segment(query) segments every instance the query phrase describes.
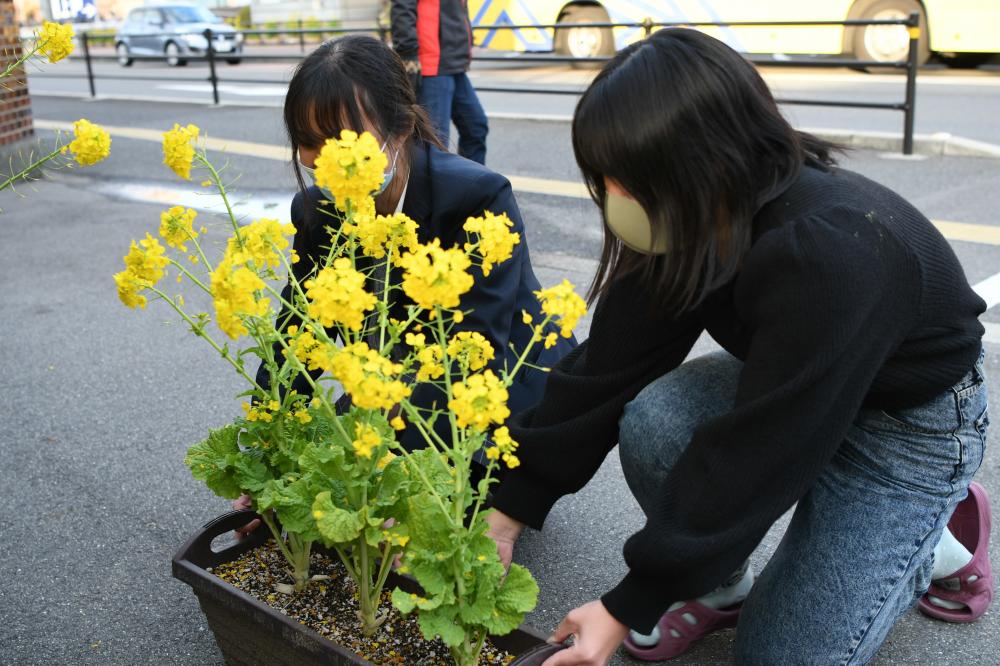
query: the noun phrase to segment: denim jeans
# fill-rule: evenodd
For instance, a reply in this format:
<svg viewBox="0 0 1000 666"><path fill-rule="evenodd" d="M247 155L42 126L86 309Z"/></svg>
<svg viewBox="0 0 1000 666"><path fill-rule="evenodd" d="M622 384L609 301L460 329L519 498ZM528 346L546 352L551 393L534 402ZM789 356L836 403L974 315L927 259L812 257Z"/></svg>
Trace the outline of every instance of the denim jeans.
<svg viewBox="0 0 1000 666"><path fill-rule="evenodd" d="M856 665L870 661L897 620L917 602L930 585L934 549L956 505L965 498L969 484L982 462L989 419L981 354L978 363L959 383L922 406L893 412L862 409L838 451L797 506L784 537L744 603L735 643L736 663L756 665ZM689 442L698 425L729 409L733 403L742 363L722 351L692 360L650 384L626 407L620 423L620 454L627 483L644 509L656 501L658 487Z"/></svg>
<svg viewBox="0 0 1000 666"><path fill-rule="evenodd" d="M423 77L418 96L419 102L426 110L443 144L448 147L450 139L450 126L453 121L459 133L458 152L461 156L485 165L488 125L487 118L471 82L465 73L459 74Z"/></svg>

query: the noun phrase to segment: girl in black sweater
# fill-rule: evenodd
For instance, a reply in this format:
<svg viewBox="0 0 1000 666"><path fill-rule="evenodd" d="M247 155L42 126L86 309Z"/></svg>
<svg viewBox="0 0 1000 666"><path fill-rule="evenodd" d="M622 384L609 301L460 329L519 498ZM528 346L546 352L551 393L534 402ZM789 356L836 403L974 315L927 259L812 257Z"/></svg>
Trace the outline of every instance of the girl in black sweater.
<svg viewBox="0 0 1000 666"><path fill-rule="evenodd" d="M570 613L555 632L556 641L575 634L575 646L551 658L545 665L604 664L623 639L634 656L657 661L678 655L707 631L737 624L736 661L757 664L858 664L871 659L897 619L918 601L927 613L959 622L976 619L991 601L993 582L987 555L989 508L984 491L971 480L982 461L988 422L979 315L985 310L947 242L926 218L896 193L834 164L830 145L790 128L758 73L730 48L698 31L666 29L620 52L602 71L579 102L573 124L574 153L605 220L605 246L591 296L597 304L589 339L553 369L540 404L512 419L522 465L508 475L496 493L491 531L507 561L523 524L539 528L556 499L585 485L617 442L627 482L646 515L646 524L623 547L629 572L613 590ZM795 516L774 557L756 579L745 562L770 526L797 501ZM726 351L682 363L704 330Z"/></svg>

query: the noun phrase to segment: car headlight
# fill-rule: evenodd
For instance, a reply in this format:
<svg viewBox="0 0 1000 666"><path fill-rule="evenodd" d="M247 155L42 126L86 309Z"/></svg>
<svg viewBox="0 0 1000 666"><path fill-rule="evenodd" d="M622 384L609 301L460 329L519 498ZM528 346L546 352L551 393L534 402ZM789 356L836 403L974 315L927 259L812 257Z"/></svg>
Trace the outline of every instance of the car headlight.
<svg viewBox="0 0 1000 666"><path fill-rule="evenodd" d="M244 35L241 33L236 33L235 38L236 43L243 43L244 39Z"/></svg>
<svg viewBox="0 0 1000 666"><path fill-rule="evenodd" d="M189 47L201 49L207 48L207 41L204 36L197 34L186 34L182 36L182 39Z"/></svg>

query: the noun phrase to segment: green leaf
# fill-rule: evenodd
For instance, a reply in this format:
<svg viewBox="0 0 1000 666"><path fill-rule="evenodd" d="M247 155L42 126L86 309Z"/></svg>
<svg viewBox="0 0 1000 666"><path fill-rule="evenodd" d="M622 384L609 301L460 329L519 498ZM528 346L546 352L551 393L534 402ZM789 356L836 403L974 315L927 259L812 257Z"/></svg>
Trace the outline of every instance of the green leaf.
<svg viewBox="0 0 1000 666"><path fill-rule="evenodd" d="M234 471L233 464L239 455L238 440L240 428L232 424L220 429L211 430L206 440L189 448L184 460L195 478L204 482L211 491L225 499L236 499L243 493Z"/></svg>
<svg viewBox="0 0 1000 666"><path fill-rule="evenodd" d="M420 610L419 615L419 623L422 633L426 639L431 640L437 635L441 637L442 641L450 648L461 644L465 637L465 630L460 624L456 623L456 608L452 606L442 606L432 610Z"/></svg>
<svg viewBox="0 0 1000 666"><path fill-rule="evenodd" d="M240 485L245 489L255 494L264 488L268 481L272 480L273 476L271 471L265 464L258 460L252 458L247 454L237 456L234 465Z"/></svg>
<svg viewBox="0 0 1000 666"><path fill-rule="evenodd" d="M411 539L416 547L423 548L433 551L444 552L451 544L451 519L443 513L441 507L433 497L426 493L420 493L409 498L408 505L408 521Z"/></svg>
<svg viewBox="0 0 1000 666"><path fill-rule="evenodd" d="M399 588L395 588L392 593L392 605L401 613L405 615L413 611L416 606L419 597L414 594L405 592Z"/></svg>
<svg viewBox="0 0 1000 666"><path fill-rule="evenodd" d="M450 562L444 561L428 560L422 558L418 561L413 563L410 568L412 573L426 594L433 596L441 595L451 591L452 583L442 572L446 566L450 566Z"/></svg>
<svg viewBox="0 0 1000 666"><path fill-rule="evenodd" d="M330 492L321 492L316 497L312 507L312 514L319 532L327 545L341 544L352 541L360 536L364 521L358 513L345 510L333 505Z"/></svg>
<svg viewBox="0 0 1000 666"><path fill-rule="evenodd" d="M538 587L528 570L518 564L512 564L502 585L497 592L497 600L496 607L491 614L489 621L483 624L492 635L503 635L509 633L520 625L526 613L534 608L537 602Z"/></svg>
<svg viewBox="0 0 1000 666"><path fill-rule="evenodd" d="M405 471L404 464L401 459L396 457L383 470L379 480L374 503L379 506L391 506L397 503L400 497L400 492L408 482L409 478Z"/></svg>

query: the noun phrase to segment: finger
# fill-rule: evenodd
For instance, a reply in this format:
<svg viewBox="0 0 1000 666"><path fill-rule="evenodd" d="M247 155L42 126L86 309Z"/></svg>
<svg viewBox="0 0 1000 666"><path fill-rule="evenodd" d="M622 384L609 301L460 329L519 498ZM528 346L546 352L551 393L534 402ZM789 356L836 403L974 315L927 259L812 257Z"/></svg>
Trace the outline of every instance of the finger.
<svg viewBox="0 0 1000 666"><path fill-rule="evenodd" d="M577 664L585 663L582 659L576 646L572 646L558 652L543 662L542 666L573 666Z"/></svg>
<svg viewBox="0 0 1000 666"><path fill-rule="evenodd" d="M547 642L554 643L562 643L568 639L573 634L577 632L578 628L576 623L567 615L549 638Z"/></svg>

